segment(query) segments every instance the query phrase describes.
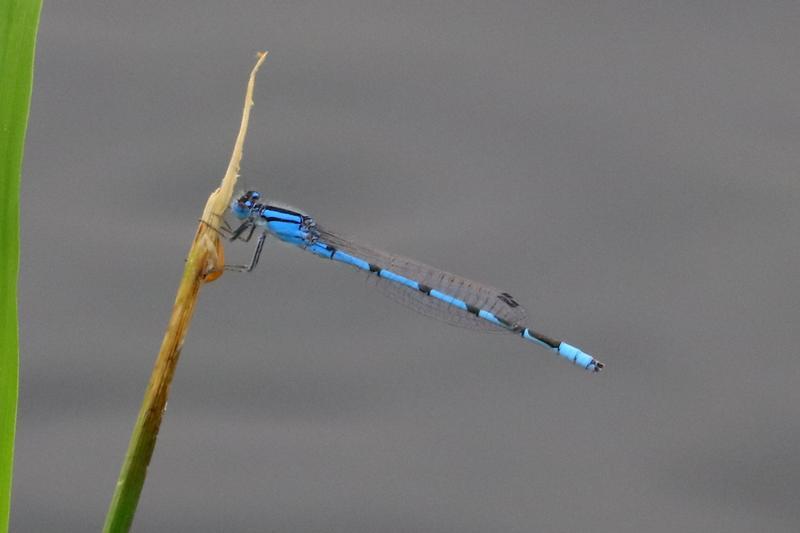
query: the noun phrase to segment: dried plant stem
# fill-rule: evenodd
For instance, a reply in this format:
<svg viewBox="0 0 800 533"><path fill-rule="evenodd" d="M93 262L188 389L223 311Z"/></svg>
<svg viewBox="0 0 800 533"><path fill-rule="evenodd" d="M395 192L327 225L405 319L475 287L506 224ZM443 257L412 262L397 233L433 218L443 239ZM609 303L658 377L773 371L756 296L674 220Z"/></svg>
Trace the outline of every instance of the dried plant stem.
<svg viewBox="0 0 800 533"><path fill-rule="evenodd" d="M168 398L169 388L186 334L192 317L201 285L219 277L223 265L221 245L217 231L220 218L230 201L236 182L251 108L253 104L252 96L256 72L266 57L268 52L261 52L251 73L246 93L241 124L230 162L219 189L215 190L209 197L188 256L167 329L149 381L104 525L104 533L119 533L129 531L144 482Z"/></svg>

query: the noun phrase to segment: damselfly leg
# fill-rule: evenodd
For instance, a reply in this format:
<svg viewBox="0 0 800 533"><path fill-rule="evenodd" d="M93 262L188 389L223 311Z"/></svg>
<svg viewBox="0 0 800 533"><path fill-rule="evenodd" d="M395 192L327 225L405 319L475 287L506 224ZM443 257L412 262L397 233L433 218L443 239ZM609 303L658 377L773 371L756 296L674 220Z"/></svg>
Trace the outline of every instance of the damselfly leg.
<svg viewBox="0 0 800 533"><path fill-rule="evenodd" d="M260 235L257 242L249 265L225 265L224 270L242 272L250 272L257 266L266 238L267 234L265 230ZM254 226L253 226L245 242L249 241L253 234ZM236 239L230 238L231 242Z"/></svg>
<svg viewBox="0 0 800 533"><path fill-rule="evenodd" d="M234 230L223 216L219 228L217 228L203 220L200 221L216 231L223 238L231 242L238 240L246 243L251 241L257 225L253 220L247 219ZM257 265L259 261L267 234L265 230L259 237L255 247L254 252L249 264L243 265L225 265L223 270L241 272L251 272ZM246 237L242 236L246 233Z"/></svg>
<svg viewBox="0 0 800 533"><path fill-rule="evenodd" d="M244 222L235 229L233 229L224 217L220 217L220 225L217 229L211 224L201 219L201 222L213 229L224 238L231 241L240 240L244 242L249 242L251 239L255 230L256 226L255 222L250 219L245 220ZM241 235L249 229L250 230L247 237L242 238Z"/></svg>

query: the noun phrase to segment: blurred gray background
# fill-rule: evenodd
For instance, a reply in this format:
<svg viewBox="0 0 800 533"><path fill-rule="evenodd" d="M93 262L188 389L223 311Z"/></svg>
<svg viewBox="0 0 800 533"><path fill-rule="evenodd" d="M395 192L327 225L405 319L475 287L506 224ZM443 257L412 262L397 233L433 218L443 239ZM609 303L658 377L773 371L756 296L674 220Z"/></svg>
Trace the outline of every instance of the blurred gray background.
<svg viewBox="0 0 800 533"><path fill-rule="evenodd" d="M327 227L509 291L529 308L532 326L582 347L607 363L607 372L592 376L517 338L459 330L415 314L369 289L363 275L273 243L255 274L229 274L204 289L183 353L134 526L134 531L407 532L551 532L798 531L800 525L799 259L800 210L800 8L795 2L333 2L44 2L23 185L22 334L21 398L12 529L19 532L100 530L202 206L225 170L239 123L245 83L257 49L271 50L259 78L241 173L270 197L307 210ZM250 250L228 248L229 256L244 257Z"/></svg>

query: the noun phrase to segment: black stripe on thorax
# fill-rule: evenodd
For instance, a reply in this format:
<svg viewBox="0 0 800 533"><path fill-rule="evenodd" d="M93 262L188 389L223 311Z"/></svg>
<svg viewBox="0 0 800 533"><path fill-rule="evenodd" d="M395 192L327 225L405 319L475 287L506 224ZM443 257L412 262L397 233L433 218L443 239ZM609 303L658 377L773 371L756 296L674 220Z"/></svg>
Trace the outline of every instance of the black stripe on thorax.
<svg viewBox="0 0 800 533"><path fill-rule="evenodd" d="M263 218L268 222L282 222L294 224L298 224L298 222L294 220L290 220L277 217L273 217L265 216L262 215L262 219Z"/></svg>
<svg viewBox="0 0 800 533"><path fill-rule="evenodd" d="M267 209L273 211L291 215L297 216L304 219L304 214L297 212L291 210L271 205L262 204L261 206L263 209Z"/></svg>

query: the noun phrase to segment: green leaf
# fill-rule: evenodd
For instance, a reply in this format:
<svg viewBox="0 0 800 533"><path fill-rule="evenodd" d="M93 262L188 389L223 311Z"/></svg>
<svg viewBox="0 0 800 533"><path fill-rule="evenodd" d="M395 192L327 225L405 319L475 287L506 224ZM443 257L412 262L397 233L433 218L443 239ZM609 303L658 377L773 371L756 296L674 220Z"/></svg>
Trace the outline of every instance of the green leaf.
<svg viewBox="0 0 800 533"><path fill-rule="evenodd" d="M42 0L1 0L0 5L0 79L2 83L0 90L0 533L8 532L18 391L18 368L19 364L17 302L17 280L19 265L19 193L22 162L32 83L35 41Z"/></svg>

